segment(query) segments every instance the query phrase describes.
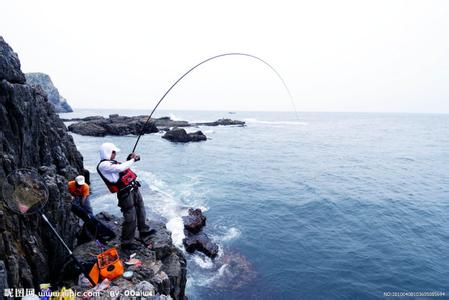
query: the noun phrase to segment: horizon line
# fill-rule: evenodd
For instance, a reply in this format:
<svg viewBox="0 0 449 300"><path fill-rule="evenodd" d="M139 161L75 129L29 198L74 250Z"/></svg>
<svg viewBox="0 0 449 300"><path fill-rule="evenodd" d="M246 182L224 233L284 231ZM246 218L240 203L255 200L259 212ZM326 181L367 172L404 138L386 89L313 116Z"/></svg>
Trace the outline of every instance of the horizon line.
<svg viewBox="0 0 449 300"><path fill-rule="evenodd" d="M436 114L440 115L449 114L449 112L425 112L403 111L351 111L337 110L333 111L315 110L309 110L299 111L298 109L297 113L355 113L378 114ZM161 108L160 111L186 111L209 112L227 112L225 113L234 112L269 112L276 113L274 112L285 113L295 113L295 110L225 110L203 109L189 109L175 108L171 109L165 108ZM143 110L147 110L151 112L152 108L137 108L133 109L127 108L111 108L89 107L72 107L73 111L72 113L76 112L77 109L84 110L114 110L134 111Z"/></svg>

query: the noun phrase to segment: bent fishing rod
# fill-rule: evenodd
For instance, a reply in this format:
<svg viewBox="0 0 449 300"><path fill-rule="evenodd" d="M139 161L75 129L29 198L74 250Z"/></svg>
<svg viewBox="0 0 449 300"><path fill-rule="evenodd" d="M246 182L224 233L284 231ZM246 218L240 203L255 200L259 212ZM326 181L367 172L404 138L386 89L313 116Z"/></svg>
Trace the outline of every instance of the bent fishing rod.
<svg viewBox="0 0 449 300"><path fill-rule="evenodd" d="M298 114L296 108L292 95L285 81L280 74L274 67L264 60L254 55L245 53L240 53L236 52L234 53L226 53L217 55L206 59L197 64L191 68L186 72L170 86L170 87L163 95L159 100L151 112L143 126L134 145L133 149L131 153L134 153L137 146L143 133L153 114L158 107L170 91L185 77L194 70L205 63L215 59L227 56L243 56L252 58L257 60L263 63L271 69L278 77L280 79L288 94L292 103L295 113L297 119L299 120Z"/></svg>

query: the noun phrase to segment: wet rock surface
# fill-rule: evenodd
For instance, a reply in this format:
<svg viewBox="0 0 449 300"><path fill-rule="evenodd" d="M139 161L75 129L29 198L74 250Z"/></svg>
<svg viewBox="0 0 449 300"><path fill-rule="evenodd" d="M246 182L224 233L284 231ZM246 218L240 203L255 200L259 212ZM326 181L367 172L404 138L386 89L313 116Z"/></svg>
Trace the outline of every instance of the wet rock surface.
<svg viewBox="0 0 449 300"><path fill-rule="evenodd" d="M49 101L54 105L56 112L73 112L73 110L70 106L65 98L60 95L58 89L54 85L49 75L42 73L26 73L25 75L26 79L26 83L34 87L39 86L46 94Z"/></svg>
<svg viewBox="0 0 449 300"><path fill-rule="evenodd" d="M184 299L184 293L186 282L186 261L181 251L173 245L170 232L168 231L163 223L152 221L147 222L151 229L155 229L156 233L152 235L149 241L149 247L141 243L139 249L130 251L124 251L120 249L120 234L113 240L108 243L105 248L116 247L119 251L120 258L124 261L127 261L130 255L135 253L134 258L138 259L142 262L141 266L125 266L125 271L133 271L133 277L129 279L122 277L117 278L112 281L109 288L103 291L103 296L108 296L111 291L118 291L123 295L125 290L140 291L146 291L155 296L169 296L174 299ZM94 255L101 253L101 250L95 241L91 241L78 246L74 250L75 255L89 270L97 259ZM103 212L96 215L97 219L105 224L115 232L119 233L121 229L122 218ZM65 282L67 287L72 285L74 290L83 292L90 289L77 286L73 286L73 280L77 273L72 264L67 264L61 276L72 279Z"/></svg>
<svg viewBox="0 0 449 300"><path fill-rule="evenodd" d="M172 142L184 143L191 142L196 142L203 141L207 140L207 137L200 131L199 131L188 133L185 129L176 127L168 131L161 137L168 140Z"/></svg>
<svg viewBox="0 0 449 300"><path fill-rule="evenodd" d="M207 256L211 258L215 258L218 254L219 249L218 245L213 242L212 241L207 234L202 231L206 223L206 217L202 213L201 209L194 209L190 208L187 216L183 217L184 229L185 237L183 240L183 244L187 252L192 253L199 251L203 253Z"/></svg>
<svg viewBox="0 0 449 300"><path fill-rule="evenodd" d="M38 170L47 185L49 196L44 211L57 230L64 238L68 245L72 246L74 240L77 221L70 211L71 198L67 191L67 180L84 173L83 160L65 126L56 113L53 105L48 101L47 96L41 89L25 84L25 77L20 68L20 63L17 56L0 36L0 201L0 259L5 265L8 286L16 288L37 288L40 283L53 282L67 258L67 252L50 232L47 226L39 215L18 216L5 207L1 190L4 178L18 168L29 168Z"/></svg>

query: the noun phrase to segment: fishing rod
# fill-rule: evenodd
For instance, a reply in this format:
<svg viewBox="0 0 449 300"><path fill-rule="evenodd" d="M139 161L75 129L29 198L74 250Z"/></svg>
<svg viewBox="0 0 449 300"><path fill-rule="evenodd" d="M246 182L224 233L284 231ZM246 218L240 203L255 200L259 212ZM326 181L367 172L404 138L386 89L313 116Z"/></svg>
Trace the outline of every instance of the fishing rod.
<svg viewBox="0 0 449 300"><path fill-rule="evenodd" d="M240 53L236 52L234 53L226 53L217 55L206 59L197 64L191 68L186 72L170 86L170 87L163 95L159 100L151 112L140 132L131 153L134 153L136 148L145 129L153 114L160 104L171 90L186 76L195 69L201 65L212 60L222 57L229 56L243 56L252 58L257 60L263 63L271 69L278 77L280 79L288 94L292 103L295 113L297 119L299 120L298 113L291 93L285 81L280 74L274 67L264 60L254 55L245 53Z"/></svg>

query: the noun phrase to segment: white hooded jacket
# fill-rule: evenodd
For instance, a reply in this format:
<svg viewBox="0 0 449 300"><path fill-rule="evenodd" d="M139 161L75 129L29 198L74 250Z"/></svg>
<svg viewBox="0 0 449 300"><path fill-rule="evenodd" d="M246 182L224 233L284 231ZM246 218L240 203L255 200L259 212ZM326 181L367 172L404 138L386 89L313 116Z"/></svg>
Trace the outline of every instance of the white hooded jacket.
<svg viewBox="0 0 449 300"><path fill-rule="evenodd" d="M100 148L100 156L101 160L105 159L109 161L104 161L100 163L98 168L102 175L109 181L113 183L117 182L119 179L119 173L124 171L129 168L134 164L135 160L133 159L127 161L119 164L115 164L110 161L113 150L117 153L121 150L112 143L103 143Z"/></svg>

